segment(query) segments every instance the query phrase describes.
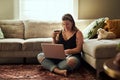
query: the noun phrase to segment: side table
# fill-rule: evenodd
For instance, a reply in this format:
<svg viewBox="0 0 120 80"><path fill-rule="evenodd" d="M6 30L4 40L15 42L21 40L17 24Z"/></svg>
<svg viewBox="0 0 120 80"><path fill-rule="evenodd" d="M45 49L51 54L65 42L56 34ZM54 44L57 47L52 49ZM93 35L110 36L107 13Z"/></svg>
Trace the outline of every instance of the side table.
<svg viewBox="0 0 120 80"><path fill-rule="evenodd" d="M113 64L113 60L115 59L110 59L106 61L103 66L105 73L112 78L120 80L120 67L117 67L117 66Z"/></svg>

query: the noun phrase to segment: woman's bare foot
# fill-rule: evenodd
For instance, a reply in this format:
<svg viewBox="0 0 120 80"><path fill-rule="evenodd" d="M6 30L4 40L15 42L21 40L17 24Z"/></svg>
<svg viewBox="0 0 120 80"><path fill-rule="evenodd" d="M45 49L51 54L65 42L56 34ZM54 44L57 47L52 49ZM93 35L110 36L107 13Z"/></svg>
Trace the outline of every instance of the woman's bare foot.
<svg viewBox="0 0 120 80"><path fill-rule="evenodd" d="M61 70L57 68L55 68L54 71L55 73L65 76L67 76L67 70Z"/></svg>

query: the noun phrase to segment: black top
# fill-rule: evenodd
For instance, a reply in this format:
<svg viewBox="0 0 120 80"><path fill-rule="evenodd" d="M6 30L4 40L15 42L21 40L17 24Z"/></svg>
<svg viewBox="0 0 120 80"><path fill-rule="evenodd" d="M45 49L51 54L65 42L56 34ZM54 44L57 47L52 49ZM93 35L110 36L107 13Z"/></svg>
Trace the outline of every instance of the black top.
<svg viewBox="0 0 120 80"><path fill-rule="evenodd" d="M62 31L59 35L58 44L63 44L64 45L64 49L71 49L76 47L76 32L74 33L72 37L71 36L68 40L64 40L62 33Z"/></svg>
<svg viewBox="0 0 120 80"><path fill-rule="evenodd" d="M59 35L58 44L63 44L64 48L64 50L67 49L71 49L76 47L76 35L77 31L73 34L74 35L67 40L64 40L62 33L62 31ZM81 57L80 51L79 53L73 54L70 55L78 57L79 60Z"/></svg>

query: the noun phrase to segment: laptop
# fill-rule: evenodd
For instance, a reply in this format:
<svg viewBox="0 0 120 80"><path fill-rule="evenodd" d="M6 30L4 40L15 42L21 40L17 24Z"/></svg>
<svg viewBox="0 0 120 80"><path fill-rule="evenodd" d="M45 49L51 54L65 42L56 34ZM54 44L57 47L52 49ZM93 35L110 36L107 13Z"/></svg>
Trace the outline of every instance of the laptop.
<svg viewBox="0 0 120 80"><path fill-rule="evenodd" d="M42 50L46 58L60 59L65 59L66 55L65 56L63 44L59 44L47 43L41 43Z"/></svg>

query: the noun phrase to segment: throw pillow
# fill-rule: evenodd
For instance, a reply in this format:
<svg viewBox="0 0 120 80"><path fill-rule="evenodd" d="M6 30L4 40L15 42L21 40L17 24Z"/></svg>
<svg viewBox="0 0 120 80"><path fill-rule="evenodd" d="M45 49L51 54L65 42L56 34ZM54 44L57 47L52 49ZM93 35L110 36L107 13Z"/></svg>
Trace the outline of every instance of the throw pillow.
<svg viewBox="0 0 120 80"><path fill-rule="evenodd" d="M95 20L82 31L84 38L90 39L94 38L97 34L97 30L100 28L102 28L106 25L105 21L109 19L106 17L104 18L99 18Z"/></svg>
<svg viewBox="0 0 120 80"><path fill-rule="evenodd" d="M119 38L120 38L120 20L118 19L114 19L116 20L108 20L106 23L108 24L105 26L105 30L107 30L107 31L115 33L116 37Z"/></svg>
<svg viewBox="0 0 120 80"><path fill-rule="evenodd" d="M4 35L0 27L0 39L3 39L4 37Z"/></svg>

